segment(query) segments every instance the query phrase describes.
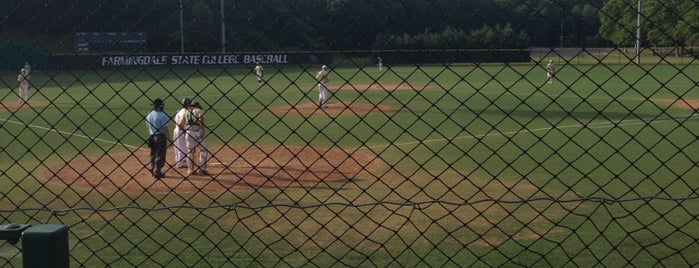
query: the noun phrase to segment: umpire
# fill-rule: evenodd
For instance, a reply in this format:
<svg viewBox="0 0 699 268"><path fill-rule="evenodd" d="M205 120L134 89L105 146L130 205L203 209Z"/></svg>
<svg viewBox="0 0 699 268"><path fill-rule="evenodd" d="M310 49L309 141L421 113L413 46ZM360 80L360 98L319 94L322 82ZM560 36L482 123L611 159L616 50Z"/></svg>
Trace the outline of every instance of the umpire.
<svg viewBox="0 0 699 268"><path fill-rule="evenodd" d="M163 112L164 102L160 98L153 100L153 109L146 117L146 121L150 135L148 139L148 145L150 148L150 160L152 176L156 179L160 179L166 176L162 173L162 169L165 163L166 156L167 142L170 139L168 135L169 131L167 125L169 118L167 114Z"/></svg>

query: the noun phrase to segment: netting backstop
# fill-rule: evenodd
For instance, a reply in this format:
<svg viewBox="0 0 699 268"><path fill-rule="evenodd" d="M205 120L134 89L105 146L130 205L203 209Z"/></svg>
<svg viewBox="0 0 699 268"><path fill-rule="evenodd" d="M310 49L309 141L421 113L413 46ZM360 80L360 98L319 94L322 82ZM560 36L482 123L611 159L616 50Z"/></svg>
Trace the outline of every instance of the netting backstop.
<svg viewBox="0 0 699 268"><path fill-rule="evenodd" d="M187 0L175 1L1 1L0 22L0 102L0 223L61 224L68 226L70 263L73 267L380 266L699 266L699 120L699 65L696 58L699 41L699 2L689 0L535 1L332 1L328 0L266 1ZM156 99L163 99L169 139L162 176L153 176L146 119ZM202 105L203 124L174 120L186 97ZM175 146L175 129L182 126L184 138L196 131L204 132L205 149ZM0 246L0 266L21 267L22 244ZM178 161L178 153L191 154L194 165ZM320 95L320 84L327 86L327 96ZM209 152L201 168L200 153Z"/></svg>

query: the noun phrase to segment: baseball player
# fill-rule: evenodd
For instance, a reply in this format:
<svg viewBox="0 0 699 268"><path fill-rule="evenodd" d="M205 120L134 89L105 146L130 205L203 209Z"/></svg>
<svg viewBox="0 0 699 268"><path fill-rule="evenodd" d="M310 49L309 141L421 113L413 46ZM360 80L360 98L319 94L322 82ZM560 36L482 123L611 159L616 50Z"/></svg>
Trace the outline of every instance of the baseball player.
<svg viewBox="0 0 699 268"><path fill-rule="evenodd" d="M204 120L204 113L199 102L192 102L189 108L181 120L177 123L181 128L186 129L187 133L186 137L187 151L187 161L188 175L196 174L196 169L200 170L202 175L208 175L206 168L208 153L206 146L205 137L206 126ZM198 165L194 160L194 155L197 149L198 147L200 150Z"/></svg>
<svg viewBox="0 0 699 268"><path fill-rule="evenodd" d="M552 85L555 74L555 69L554 64L552 60L549 60L547 66L546 64L547 78L547 83Z"/></svg>
<svg viewBox="0 0 699 268"><path fill-rule="evenodd" d="M27 72L25 68L21 69L17 79L18 85L19 102L20 104L28 102L29 96L30 81L30 77Z"/></svg>
<svg viewBox="0 0 699 268"><path fill-rule="evenodd" d="M319 103L318 103L320 108L326 108L327 106L327 102L329 95L327 84L329 81L329 75L328 66L326 65L322 65L321 69L322 70L317 73L315 77L318 82L319 98Z"/></svg>
<svg viewBox="0 0 699 268"><path fill-rule="evenodd" d="M264 74L264 69L261 64L261 63L258 62L254 69L254 71L257 77L259 87L260 85L261 87L264 82L263 78Z"/></svg>
<svg viewBox="0 0 699 268"><path fill-rule="evenodd" d="M186 137L186 130L178 125L174 128L173 132L174 142L173 140L174 146L173 146L175 153L175 162L174 164L176 168L183 168L187 167L185 161L185 156L187 152ZM191 104L191 98L183 98L182 101L182 107L176 114L174 118L174 123L180 122L189 108Z"/></svg>
<svg viewBox="0 0 699 268"><path fill-rule="evenodd" d="M167 142L169 140L168 133L169 132L167 124L170 119L163 111L164 103L160 98L153 101L153 109L146 117L146 121L149 132L148 144L150 148L150 161L151 173L155 179L160 179L166 176L162 173L162 169L165 163L166 156Z"/></svg>
<svg viewBox="0 0 699 268"><path fill-rule="evenodd" d="M26 71L27 75L30 75L31 71L31 64L30 66L29 62L25 62L24 68Z"/></svg>
<svg viewBox="0 0 699 268"><path fill-rule="evenodd" d="M378 57L378 65L377 63L380 72L384 71L383 70L383 61L382 57Z"/></svg>

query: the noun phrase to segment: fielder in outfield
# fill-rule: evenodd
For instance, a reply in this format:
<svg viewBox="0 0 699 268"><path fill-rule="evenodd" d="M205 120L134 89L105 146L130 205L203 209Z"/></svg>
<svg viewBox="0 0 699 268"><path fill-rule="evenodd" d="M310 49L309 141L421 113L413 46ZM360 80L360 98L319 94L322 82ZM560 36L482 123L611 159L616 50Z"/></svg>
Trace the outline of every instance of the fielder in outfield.
<svg viewBox="0 0 699 268"><path fill-rule="evenodd" d="M329 76L328 66L326 65L322 65L321 70L317 73L315 77L318 83L319 98L319 102L318 104L320 108L325 108L327 107L327 103L329 96L327 85L330 79Z"/></svg>
<svg viewBox="0 0 699 268"><path fill-rule="evenodd" d="M191 104L191 98L184 98L182 101L182 107L176 114L173 121L177 124L173 131L173 135L174 139L173 141L174 145L173 147L175 154L175 161L174 166L177 168L183 168L187 167L185 161L185 157L187 152L186 137L186 130L176 123L181 121L187 112Z"/></svg>
<svg viewBox="0 0 699 268"><path fill-rule="evenodd" d="M555 69L554 64L552 60L549 60L547 66L546 64L547 78L547 83L552 85L555 74Z"/></svg>
<svg viewBox="0 0 699 268"><path fill-rule="evenodd" d="M24 68L26 71L27 75L30 75L31 73L31 64L30 66L29 62L25 62Z"/></svg>
<svg viewBox="0 0 699 268"><path fill-rule="evenodd" d="M27 103L29 98L30 77L27 72L25 68L21 69L17 79L18 85L19 102L20 104Z"/></svg>
<svg viewBox="0 0 699 268"><path fill-rule="evenodd" d="M262 86L264 82L263 78L264 74L264 69L261 64L261 63L258 62L254 69L254 73L256 74L259 87L260 86Z"/></svg>

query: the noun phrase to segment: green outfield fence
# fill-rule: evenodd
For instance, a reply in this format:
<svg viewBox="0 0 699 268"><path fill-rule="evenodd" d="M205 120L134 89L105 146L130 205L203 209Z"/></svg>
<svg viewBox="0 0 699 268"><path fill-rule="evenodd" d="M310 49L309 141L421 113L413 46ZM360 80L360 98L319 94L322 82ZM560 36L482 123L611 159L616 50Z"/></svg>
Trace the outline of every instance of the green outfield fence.
<svg viewBox="0 0 699 268"><path fill-rule="evenodd" d="M646 0L446 1L293 0L251 1L208 0L46 1L1 1L0 27L0 225L67 226L69 258L71 267L502 267L583 267L638 266L694 267L699 265L699 62L695 56L699 42L699 2ZM163 179L151 175L145 118L156 98L164 99L170 132L176 127L172 119L186 96L200 103L205 111L208 175L175 167L175 147L169 142ZM22 267L23 243L0 242L0 267ZM330 68L328 107L319 107L316 74L324 64ZM17 76L26 63L31 65L28 102L20 101ZM262 82L252 70L258 62L265 68ZM549 61L554 67L555 77L547 79Z"/></svg>

